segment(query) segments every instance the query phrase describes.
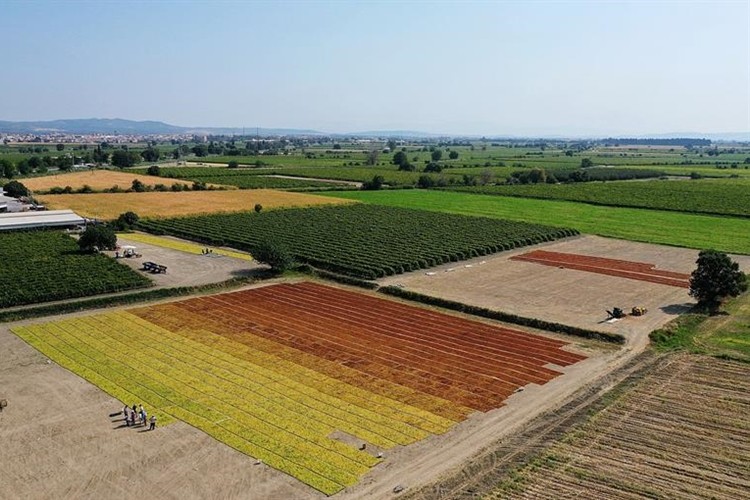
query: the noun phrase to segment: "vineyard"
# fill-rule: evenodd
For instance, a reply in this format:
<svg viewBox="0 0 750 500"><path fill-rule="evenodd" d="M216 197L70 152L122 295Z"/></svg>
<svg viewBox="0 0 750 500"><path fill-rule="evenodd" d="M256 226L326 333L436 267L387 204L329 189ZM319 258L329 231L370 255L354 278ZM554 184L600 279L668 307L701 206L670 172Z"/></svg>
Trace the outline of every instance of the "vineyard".
<svg viewBox="0 0 750 500"><path fill-rule="evenodd" d="M338 185L334 183L323 184L319 181L300 179L293 179L277 177L271 175L290 175L284 170L252 169L245 168L233 169L222 167L163 167L160 171L160 176L169 179L178 179L217 185L234 186L243 189L289 189L322 188Z"/></svg>
<svg viewBox="0 0 750 500"><path fill-rule="evenodd" d="M231 169L223 167L185 167L163 168L161 172L161 176L253 188L265 182L289 181L288 187L306 187L315 186L324 188L319 181L306 181L302 179L283 179L264 176L273 175L285 175L298 177L360 182L370 181L376 175L383 176L385 183L391 186L414 186L423 173L399 171L395 166L388 167L380 166L378 167L297 167L249 169ZM456 182L462 178L459 172L452 174L446 172L445 174L431 174L431 178L438 179L441 175L448 178L454 177Z"/></svg>
<svg viewBox="0 0 750 500"><path fill-rule="evenodd" d="M587 497L616 499L645 498L702 498L727 499L746 498L750 482L747 406L750 389L750 372L746 364L723 361L708 357L683 356L674 358L592 418L580 429L569 434L549 450L500 484L488 498L498 499L519 498L574 498L584 492Z"/></svg>
<svg viewBox="0 0 750 500"><path fill-rule="evenodd" d="M574 235L576 231L539 225L484 218L455 216L424 211L356 204L351 205L282 210L257 214L244 213L171 219L154 219L139 222L139 227L149 232L166 234L222 246L228 246L252 252L255 245L267 240L283 244L298 261L342 274L369 279L427 268L447 262L460 260Z"/></svg>
<svg viewBox="0 0 750 500"><path fill-rule="evenodd" d="M476 411L489 411L503 405L506 398L528 383L544 384L561 374L551 366L569 366L585 357L562 349L566 343L502 327L493 326L314 283L271 285L250 290L16 328L12 331L50 358L124 402L143 402L164 422L182 420L234 448L329 495L355 483L380 460L369 452L330 437L337 430L370 444L373 451L408 445L434 434L444 433Z"/></svg>
<svg viewBox="0 0 750 500"><path fill-rule="evenodd" d="M690 274L681 273L655 269L652 264L575 254L537 250L523 254L514 256L510 260L530 262L560 268L571 269L648 282L684 288L689 288Z"/></svg>
<svg viewBox="0 0 750 500"><path fill-rule="evenodd" d="M0 268L0 308L43 302L53 301L119 291L148 286L152 283L147 278L103 255L80 253L76 241L61 232L51 231L37 231L33 232L22 232L0 233L0 254L2 261Z"/></svg>
<svg viewBox="0 0 750 500"><path fill-rule="evenodd" d="M388 206L411 208L447 213L491 217L574 228L580 232L615 238L699 249L712 248L731 253L750 254L750 219L741 217L723 217L706 215L610 206L597 206L585 203L431 190L395 191L356 191L338 192L332 196Z"/></svg>
<svg viewBox="0 0 750 500"><path fill-rule="evenodd" d="M505 186L481 186L458 189L477 193L534 198L567 200L594 204L722 215L729 215L750 217L750 182L744 179L720 180L707 180L676 181L577 183L557 185L547 184L536 184Z"/></svg>

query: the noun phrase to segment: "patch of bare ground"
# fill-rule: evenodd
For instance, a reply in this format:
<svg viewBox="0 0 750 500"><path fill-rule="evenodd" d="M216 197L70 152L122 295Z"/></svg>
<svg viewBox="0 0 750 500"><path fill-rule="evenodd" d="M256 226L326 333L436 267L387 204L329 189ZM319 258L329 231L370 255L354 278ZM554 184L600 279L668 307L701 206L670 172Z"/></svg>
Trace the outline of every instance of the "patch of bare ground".
<svg viewBox="0 0 750 500"><path fill-rule="evenodd" d="M0 412L0 497L9 500L61 498L91 499L112 498L156 498L175 499L198 498L323 498L320 494L287 475L282 474L216 441L205 434L181 422L147 432L141 427L124 427L120 415L112 415L122 410L122 404L87 382L53 363L12 334L4 327L0 327L0 399L8 400L8 406Z"/></svg>
<svg viewBox="0 0 750 500"><path fill-rule="evenodd" d="M406 289L424 294L514 314L588 329L623 334L630 344L641 350L648 342L647 335L691 308L695 303L685 288L647 282L571 269L565 269L509 259L535 249L601 257L653 264L659 270L689 273L694 269L698 253L694 250L605 238L588 235L495 254L458 263L450 263L435 268L384 278L378 282L382 285L399 285ZM607 311L616 306L628 311L634 306L647 307L648 313L641 317L628 317L619 321L607 322ZM750 256L735 256L743 269L750 269Z"/></svg>
<svg viewBox="0 0 750 500"><path fill-rule="evenodd" d="M750 485L750 365L695 355L680 354L668 356L631 388L618 395L614 401L524 466L505 474L493 473L498 482L488 498L568 498L582 495L593 498L703 498L732 499L746 497Z"/></svg>

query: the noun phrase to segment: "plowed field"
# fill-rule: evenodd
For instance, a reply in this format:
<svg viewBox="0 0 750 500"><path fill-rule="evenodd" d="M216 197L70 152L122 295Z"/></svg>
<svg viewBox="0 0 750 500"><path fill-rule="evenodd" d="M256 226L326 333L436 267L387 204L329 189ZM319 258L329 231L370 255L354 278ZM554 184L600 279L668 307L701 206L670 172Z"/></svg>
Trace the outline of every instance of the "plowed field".
<svg viewBox="0 0 750 500"><path fill-rule="evenodd" d="M653 264L644 263L590 256L540 250L536 250L524 254L515 256L510 259L530 262L550 266L583 271L672 286L685 288L689 288L690 274L655 269Z"/></svg>
<svg viewBox="0 0 750 500"><path fill-rule="evenodd" d="M619 499L644 498L700 498L729 499L746 498L750 485L750 430L748 415L750 387L750 370L746 364L694 356L679 356L653 373L578 430L565 437L549 451L499 485L489 498L547 498L552 499L577 497Z"/></svg>
<svg viewBox="0 0 750 500"><path fill-rule="evenodd" d="M14 328L14 332L61 365L82 376L124 402L142 402L165 422L176 418L189 423L221 441L329 495L355 483L379 460L368 452L416 442L433 434L442 434L474 412L496 409L517 389L531 383L543 384L561 374L554 366L567 366L585 358L563 349L565 342L447 315L383 299L308 282L277 285L135 309ZM365 452L331 437L338 430L372 445Z"/></svg>

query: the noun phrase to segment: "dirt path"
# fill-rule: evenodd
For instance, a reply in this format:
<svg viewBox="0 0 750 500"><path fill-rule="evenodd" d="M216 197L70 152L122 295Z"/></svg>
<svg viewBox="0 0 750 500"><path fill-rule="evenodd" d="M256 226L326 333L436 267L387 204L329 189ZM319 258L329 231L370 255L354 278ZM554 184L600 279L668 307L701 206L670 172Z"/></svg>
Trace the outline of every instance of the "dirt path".
<svg viewBox="0 0 750 500"><path fill-rule="evenodd" d="M556 410L544 413L526 425L522 431L497 441L469 462L450 472L434 483L408 493L401 498L412 500L422 499L426 500L476 498L489 491L516 466L526 462L557 441L575 426L585 421L590 414L593 408L603 404L602 397L620 383L628 387L640 380L658 364L662 358L652 352L645 352L633 358L625 365L576 392L565 404Z"/></svg>

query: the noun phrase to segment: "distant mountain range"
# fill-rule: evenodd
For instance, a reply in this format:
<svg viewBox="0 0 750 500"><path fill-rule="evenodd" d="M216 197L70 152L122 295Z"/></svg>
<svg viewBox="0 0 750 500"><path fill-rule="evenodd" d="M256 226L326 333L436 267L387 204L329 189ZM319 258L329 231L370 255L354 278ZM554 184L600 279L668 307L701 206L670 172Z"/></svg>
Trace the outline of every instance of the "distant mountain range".
<svg viewBox="0 0 750 500"><path fill-rule="evenodd" d="M74 134L168 135L177 134L222 135L253 135L258 134L262 136L330 136L334 137L427 138L450 137L481 138L481 135L459 134L439 134L405 130L379 130L345 133L330 133L307 129L216 127L186 127L173 125L158 121L137 121L121 119L108 119L92 118L90 119L66 119L47 121L0 121L0 133L33 134L43 135L55 133ZM680 133L637 135L629 136L647 139L670 138L702 138L722 141L750 141L750 132L731 132L727 133ZM539 138L556 139L563 139L563 136L515 136L507 134L495 135L487 134L487 138L523 140ZM567 139L589 139L606 138L602 135L598 137L571 136Z"/></svg>
<svg viewBox="0 0 750 500"><path fill-rule="evenodd" d="M205 127L186 127L173 125L157 121L137 121L121 119L106 119L92 118L90 119L66 119L47 121L26 121L22 122L6 121L0 121L0 133L39 134L61 133L72 134L117 134L121 135L184 134L207 134L224 135L241 134L254 135L257 128ZM296 129L279 129L261 128L256 132L265 136L276 135L328 135L324 133L312 130Z"/></svg>

